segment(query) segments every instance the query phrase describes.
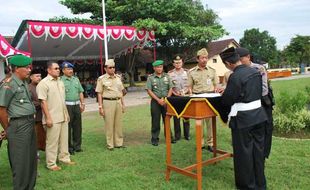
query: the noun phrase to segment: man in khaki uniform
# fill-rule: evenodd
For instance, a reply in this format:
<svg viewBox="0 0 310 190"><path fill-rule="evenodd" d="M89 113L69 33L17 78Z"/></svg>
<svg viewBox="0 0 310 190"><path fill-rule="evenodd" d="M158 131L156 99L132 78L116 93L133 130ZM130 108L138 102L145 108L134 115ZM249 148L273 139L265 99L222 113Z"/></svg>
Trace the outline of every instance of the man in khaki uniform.
<svg viewBox="0 0 310 190"><path fill-rule="evenodd" d="M174 57L173 63L174 69L170 70L168 73L171 79L173 84L172 91L173 96L184 96L187 94L191 94L189 90L188 77L188 70L183 68L182 69L183 63L183 62L182 58L178 55ZM181 138L180 119L175 116L173 117L174 121L174 124L175 140L180 140ZM184 137L186 140L190 140L190 124L189 119L183 119L183 127Z"/></svg>
<svg viewBox="0 0 310 190"><path fill-rule="evenodd" d="M197 52L197 62L198 62L197 66L189 70L189 85L191 90L193 94L198 94L212 92L218 92L219 90L218 86L219 82L219 79L216 73L216 70L207 65L208 57L208 53L205 47ZM202 138L202 148L208 150L212 152L213 150L213 138L212 133L211 122L210 118L205 120L205 124L207 127L207 147L206 147L204 142L204 138Z"/></svg>
<svg viewBox="0 0 310 190"><path fill-rule="evenodd" d="M124 92L125 90L123 84L119 75L115 74L115 63L113 59L108 59L105 64L105 69L106 73L98 78L97 82L96 91L98 95L99 114L104 117L105 122L105 126L107 145L108 150L112 150L115 148L126 148L123 145L122 119L122 113L124 112L125 108L123 97L125 93Z"/></svg>
<svg viewBox="0 0 310 190"><path fill-rule="evenodd" d="M1 85L0 92L0 122L4 130L0 136L7 137L8 143L8 153L13 179L13 190L30 190L34 189L36 182L37 169L36 148L36 139L34 127L35 122L34 118L35 108L31 100L31 95L28 89L28 85L26 81L30 73L30 65L33 59L22 55L16 55L8 59L14 74Z"/></svg>
<svg viewBox="0 0 310 190"><path fill-rule="evenodd" d="M56 171L61 170L61 167L57 166L56 162L57 158L57 154L60 162L66 165L74 165L75 163L70 160L70 155L68 151L68 125L69 117L67 109L65 103L65 90L64 83L59 79L60 70L59 65L54 61L49 61L47 64L47 70L48 74L45 78L41 80L36 89L38 98L41 102L41 105L43 113L42 123L46 128L46 160L47 168L52 171Z"/></svg>

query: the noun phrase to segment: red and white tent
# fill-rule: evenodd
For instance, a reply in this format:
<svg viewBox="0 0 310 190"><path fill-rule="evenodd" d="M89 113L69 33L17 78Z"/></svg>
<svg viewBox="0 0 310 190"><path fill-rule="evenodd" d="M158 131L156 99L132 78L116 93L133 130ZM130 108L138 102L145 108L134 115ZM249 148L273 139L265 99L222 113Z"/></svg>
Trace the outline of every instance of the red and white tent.
<svg viewBox="0 0 310 190"><path fill-rule="evenodd" d="M104 32L103 26L97 25L83 24L61 23L38 21L31 21L25 20L21 25L12 43L16 49L30 52L32 56L33 60L63 60L96 59L104 57L104 52L103 45L104 35L107 37L109 57L114 57L130 50L133 48L142 47L147 43L155 40L154 32L145 30L137 31L134 27L124 26L107 26L106 31L106 35Z"/></svg>
<svg viewBox="0 0 310 190"><path fill-rule="evenodd" d="M0 57L6 58L5 57L17 54L22 54L28 56L30 56L30 53L18 50L12 47L0 33Z"/></svg>

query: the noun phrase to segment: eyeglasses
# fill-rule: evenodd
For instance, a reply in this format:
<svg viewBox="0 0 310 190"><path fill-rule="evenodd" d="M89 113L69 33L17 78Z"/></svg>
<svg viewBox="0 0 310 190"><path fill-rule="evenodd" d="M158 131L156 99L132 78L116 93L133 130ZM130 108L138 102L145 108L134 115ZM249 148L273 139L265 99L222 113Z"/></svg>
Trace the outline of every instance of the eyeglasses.
<svg viewBox="0 0 310 190"><path fill-rule="evenodd" d="M108 67L108 69L115 69L115 67Z"/></svg>
<svg viewBox="0 0 310 190"><path fill-rule="evenodd" d="M58 67L52 69L56 70L60 70L60 68Z"/></svg>

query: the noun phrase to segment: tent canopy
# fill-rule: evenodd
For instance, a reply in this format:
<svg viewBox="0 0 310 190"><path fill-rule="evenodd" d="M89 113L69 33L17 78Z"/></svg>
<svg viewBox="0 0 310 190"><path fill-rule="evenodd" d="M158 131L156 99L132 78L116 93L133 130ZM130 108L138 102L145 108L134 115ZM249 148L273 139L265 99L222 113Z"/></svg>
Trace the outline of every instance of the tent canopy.
<svg viewBox="0 0 310 190"><path fill-rule="evenodd" d="M14 48L8 43L4 37L0 34L0 57L6 58L5 57L17 54L22 54L28 56L30 56L30 53L21 51Z"/></svg>
<svg viewBox="0 0 310 190"><path fill-rule="evenodd" d="M96 59L104 56L103 42L104 38L104 30L103 26L97 25L83 24L61 23L38 21L34 21L24 20L21 25L12 43L16 49L30 52L34 60L45 60L56 59L60 60L69 59ZM134 27L124 26L107 26L106 31L109 57L114 57L130 50L133 48L142 47L147 43L155 40L154 32L145 30L137 31Z"/></svg>

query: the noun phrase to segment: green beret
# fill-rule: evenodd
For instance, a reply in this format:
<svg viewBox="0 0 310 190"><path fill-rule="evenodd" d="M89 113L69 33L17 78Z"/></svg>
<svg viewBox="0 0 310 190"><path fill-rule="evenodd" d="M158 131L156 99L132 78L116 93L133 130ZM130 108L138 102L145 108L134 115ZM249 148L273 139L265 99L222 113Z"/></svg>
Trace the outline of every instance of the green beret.
<svg viewBox="0 0 310 190"><path fill-rule="evenodd" d="M158 66L163 64L165 62L162 60L156 60L156 61L152 63L152 65L153 67Z"/></svg>
<svg viewBox="0 0 310 190"><path fill-rule="evenodd" d="M10 64L18 67L24 67L30 65L32 61L33 60L29 57L22 55L18 54L20 55L15 55L9 58L9 60L8 60Z"/></svg>

